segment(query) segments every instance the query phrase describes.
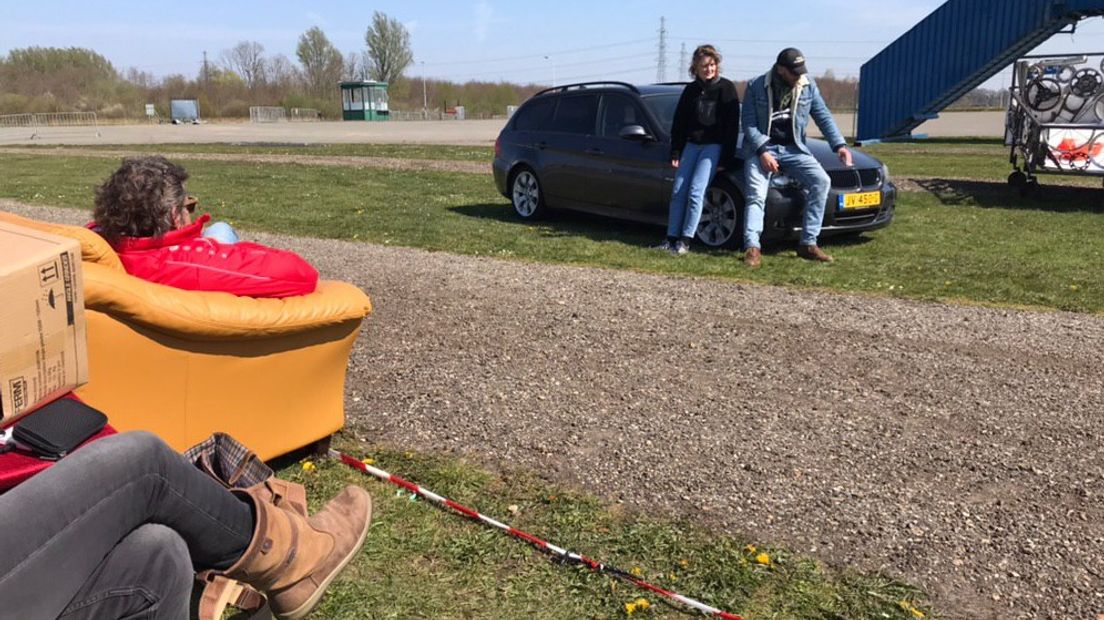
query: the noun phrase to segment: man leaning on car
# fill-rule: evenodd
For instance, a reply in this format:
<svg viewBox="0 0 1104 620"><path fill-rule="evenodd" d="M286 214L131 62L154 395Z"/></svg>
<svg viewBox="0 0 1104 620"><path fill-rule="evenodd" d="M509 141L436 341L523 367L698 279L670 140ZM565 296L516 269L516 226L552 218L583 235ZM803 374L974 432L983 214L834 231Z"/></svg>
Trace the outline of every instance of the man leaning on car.
<svg viewBox="0 0 1104 620"><path fill-rule="evenodd" d="M797 252L799 257L812 261L831 262L832 258L817 246L831 179L806 146L806 129L810 115L843 164L852 166L852 156L815 83L807 74L804 56L796 48L785 48L778 56L775 64L769 72L752 80L747 87L741 116L746 182L746 204L744 238L745 251L744 262L749 268L758 268L761 262L760 239L764 223L764 208L772 174L783 171L804 185L808 191L800 240Z"/></svg>

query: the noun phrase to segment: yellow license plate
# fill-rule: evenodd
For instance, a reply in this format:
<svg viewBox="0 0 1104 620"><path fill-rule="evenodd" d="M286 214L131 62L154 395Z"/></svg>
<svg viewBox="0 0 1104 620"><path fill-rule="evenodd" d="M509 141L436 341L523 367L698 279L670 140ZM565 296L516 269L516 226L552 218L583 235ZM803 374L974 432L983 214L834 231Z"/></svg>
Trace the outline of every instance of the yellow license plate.
<svg viewBox="0 0 1104 620"><path fill-rule="evenodd" d="M865 192L839 195L839 209L856 209L876 207L880 205L881 194L878 190L871 192Z"/></svg>

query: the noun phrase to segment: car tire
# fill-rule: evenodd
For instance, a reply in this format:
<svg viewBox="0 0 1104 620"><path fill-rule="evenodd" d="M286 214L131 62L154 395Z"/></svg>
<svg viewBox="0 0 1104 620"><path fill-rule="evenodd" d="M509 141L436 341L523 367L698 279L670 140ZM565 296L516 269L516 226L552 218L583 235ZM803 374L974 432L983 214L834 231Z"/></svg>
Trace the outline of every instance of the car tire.
<svg viewBox="0 0 1104 620"><path fill-rule="evenodd" d="M1016 170L1009 174L1007 180L1009 185L1014 188L1022 188L1028 179L1027 175L1022 171Z"/></svg>
<svg viewBox="0 0 1104 620"><path fill-rule="evenodd" d="M714 182L707 190L696 235L697 239L706 246L712 248L736 248L742 239L743 227L744 199L737 189L725 180L719 180Z"/></svg>
<svg viewBox="0 0 1104 620"><path fill-rule="evenodd" d="M510 185L510 192L511 202L515 212L521 219L538 219L546 214L547 210L541 186L535 172L530 168L523 166L515 170L511 176Z"/></svg>

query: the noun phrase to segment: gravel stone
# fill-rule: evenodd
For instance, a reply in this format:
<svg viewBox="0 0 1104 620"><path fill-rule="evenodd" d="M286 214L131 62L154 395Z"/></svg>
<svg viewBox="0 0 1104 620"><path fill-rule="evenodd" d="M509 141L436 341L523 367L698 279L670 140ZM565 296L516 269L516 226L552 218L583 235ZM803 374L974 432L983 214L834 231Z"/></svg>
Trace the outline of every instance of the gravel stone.
<svg viewBox="0 0 1104 620"><path fill-rule="evenodd" d="M348 426L360 437L414 449L454 453L489 467L528 468L645 513L686 516L721 531L738 533L864 571L881 571L928 589L942 613L952 618L1095 618L1104 611L1104 510L1100 500L1104 478L1104 376L1101 371L1104 316L964 306L598 269L517 262L330 240L251 234L246 237L300 251L328 278L351 280L369 293L375 305L352 354L347 381ZM0 202L0 209L80 224L85 214ZM841 262L831 268L862 269Z"/></svg>

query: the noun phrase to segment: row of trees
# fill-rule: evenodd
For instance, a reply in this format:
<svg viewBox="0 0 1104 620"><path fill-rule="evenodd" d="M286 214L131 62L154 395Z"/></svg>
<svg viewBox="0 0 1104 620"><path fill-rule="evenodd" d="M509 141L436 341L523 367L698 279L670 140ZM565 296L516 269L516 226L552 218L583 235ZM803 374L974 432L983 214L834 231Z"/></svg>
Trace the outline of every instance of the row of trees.
<svg viewBox="0 0 1104 620"><path fill-rule="evenodd" d="M411 80L403 76L413 61L409 33L400 22L376 11L365 34L365 49L342 54L319 27L310 28L298 38L295 61L282 54L267 55L263 44L246 40L222 52L217 63L205 63L196 76L172 75L160 79L133 68L121 74L105 57L87 48L16 48L0 61L0 114L39 112L93 111L106 118L142 118L145 104L153 102L162 116L166 116L170 98L197 98L204 117L248 117L249 106L262 105L319 109L325 118L340 118L341 100L336 84L345 79L371 79L388 83L392 110L421 111L424 105L432 110L464 105L471 117L502 115L508 105L517 105L542 87L534 85L482 82L455 83L441 80ZM855 78L838 79L829 71L817 81L830 107L836 110L855 109L858 82ZM977 90L965 96L959 107L995 107L1003 100L999 91Z"/></svg>

